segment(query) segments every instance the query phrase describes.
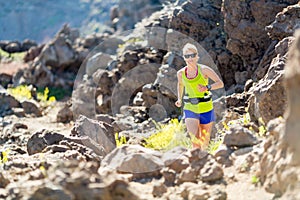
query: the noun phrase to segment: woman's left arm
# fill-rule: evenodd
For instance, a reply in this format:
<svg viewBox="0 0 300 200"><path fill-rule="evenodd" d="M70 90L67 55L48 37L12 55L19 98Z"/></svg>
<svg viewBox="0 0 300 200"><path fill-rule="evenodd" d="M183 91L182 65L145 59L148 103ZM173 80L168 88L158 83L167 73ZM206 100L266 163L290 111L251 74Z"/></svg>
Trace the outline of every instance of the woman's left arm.
<svg viewBox="0 0 300 200"><path fill-rule="evenodd" d="M211 86L211 89L209 90L214 90L219 89L224 87L224 83L223 82L220 78L216 73L215 71L210 68L206 66L202 69L202 72L205 78L208 78L213 80L215 82L209 86Z"/></svg>

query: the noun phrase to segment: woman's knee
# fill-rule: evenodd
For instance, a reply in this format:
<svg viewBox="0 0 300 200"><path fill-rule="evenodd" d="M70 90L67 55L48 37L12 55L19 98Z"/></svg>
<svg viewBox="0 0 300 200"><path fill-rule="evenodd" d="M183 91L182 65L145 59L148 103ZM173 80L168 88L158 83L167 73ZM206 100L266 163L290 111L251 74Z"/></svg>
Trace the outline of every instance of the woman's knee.
<svg viewBox="0 0 300 200"><path fill-rule="evenodd" d="M188 132L193 134L196 135L198 134L199 128L199 124L198 120L194 119L186 119L186 127Z"/></svg>
<svg viewBox="0 0 300 200"><path fill-rule="evenodd" d="M200 127L201 131L207 132L210 133L212 129L213 123L214 122L211 122L207 124L200 124Z"/></svg>

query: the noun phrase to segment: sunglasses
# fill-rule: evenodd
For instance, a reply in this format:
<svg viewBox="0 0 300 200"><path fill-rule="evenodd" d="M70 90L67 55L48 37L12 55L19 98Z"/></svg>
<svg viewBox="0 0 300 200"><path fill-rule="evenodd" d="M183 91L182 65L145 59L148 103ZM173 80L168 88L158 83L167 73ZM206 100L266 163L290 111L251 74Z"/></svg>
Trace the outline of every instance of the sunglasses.
<svg viewBox="0 0 300 200"><path fill-rule="evenodd" d="M188 59L189 58L195 58L197 54L198 53L194 53L192 54L188 54L184 55L184 58Z"/></svg>

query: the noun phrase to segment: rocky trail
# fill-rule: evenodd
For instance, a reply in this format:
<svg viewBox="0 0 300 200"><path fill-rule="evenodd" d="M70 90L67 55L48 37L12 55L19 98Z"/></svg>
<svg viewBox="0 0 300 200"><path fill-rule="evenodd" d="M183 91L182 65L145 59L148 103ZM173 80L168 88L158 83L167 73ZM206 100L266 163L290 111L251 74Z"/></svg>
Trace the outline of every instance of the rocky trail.
<svg viewBox="0 0 300 200"><path fill-rule="evenodd" d="M233 200L242 198L246 200L251 200L262 199L269 200L273 199L274 195L270 193L266 192L259 182L257 183L253 183L252 178L254 175L254 171L240 170L240 169L245 162L245 156L240 156L236 160L231 167L223 167L224 173L224 182L222 187L223 191L227 196L222 199L231 199ZM50 107L52 108L48 110L46 114L41 117L28 117L18 118L15 116L6 117L2 120L8 122L13 125L13 124L17 124L21 125L26 128L26 132L33 133L38 132L44 129L53 131L59 133L63 135L69 136L73 127L72 123L67 124L61 123L57 123L57 119L56 119L58 111L63 107L64 103L62 102L58 102L54 105ZM137 181L129 182L129 184L134 190L136 194L139 194L141 199L153 199L153 189L158 184L159 180L155 180L150 181L146 181L141 180ZM169 194L166 194L163 196L172 200L172 189ZM28 134L24 140L28 140L31 134ZM43 162L41 159L37 159L36 163ZM207 191L202 194L204 199L206 198L205 195ZM61 196L57 196L56 199L62 198ZM6 147L2 145L2 149L6 149ZM175 188L173 192L179 192ZM9 159L13 160L13 156ZM175 199L180 197L173 197ZM25 147L22 148L26 151ZM58 170L64 170L63 169L56 169ZM160 190L161 188L156 189ZM180 192L178 195L180 196Z"/></svg>
<svg viewBox="0 0 300 200"><path fill-rule="evenodd" d="M121 148L128 153L123 154L119 151L114 151L106 157L112 157L102 161L106 167L98 169L100 163L95 162L97 156L84 147L79 148L77 143L73 148L70 141L63 139L57 145L49 143L38 152L28 157L26 151L33 152L27 149L33 133L39 134L44 130L70 137L74 124L56 123L56 117L63 104L58 102L41 117L28 117L18 118L14 116L7 116L2 119L5 125L1 135L10 132L12 140L14 134L23 133L23 138L18 149L10 142L0 146L4 149L10 149L8 156L8 162L2 164L1 182L2 188L0 194L1 198L42 199L51 193L51 199L111 199L238 199L273 199L274 195L265 191L259 180L253 180L253 176L258 178L259 160L264 148L259 144L254 146L255 152L245 148L227 158L233 163L227 167L225 163L221 169L216 161L218 157L212 157L203 152L193 150L175 149L173 153L162 156L148 150L138 148L133 145L131 150L126 149L126 145ZM194 162L199 166L207 169L197 172L207 179L204 183L193 171ZM166 159L163 165L157 163L157 157ZM125 169L130 171L141 170L139 173L121 172ZM96 189L104 188L109 189L104 194ZM222 156L225 150L219 150L216 155ZM107 181L112 184L100 186ZM86 198L84 190L90 191ZM145 162L150 162L148 166L143 166ZM36 151L39 147L30 146ZM42 133L39 137L48 137ZM88 187L84 184L84 180L88 182ZM22 154L16 153L23 149ZM73 184L67 188L67 183ZM84 129L84 123L80 125ZM59 182L56 176L60 176ZM16 129L11 127L21 127ZM134 165L141 166L136 168ZM57 185L53 188L52 184ZM71 155L75 160L71 159Z"/></svg>
<svg viewBox="0 0 300 200"><path fill-rule="evenodd" d="M256 186L256 184L252 182L252 177L254 176L248 173L238 173L237 174L236 169L232 169L235 167L231 167L229 168L224 170L224 174L228 174L229 178L227 179L233 179L235 180L231 182L231 184L229 180L229 184L226 187L227 198L230 199L238 199L242 197L242 198L246 200L265 199L273 199L274 195L267 192L260 186ZM232 175L234 175L234 178L232 178Z"/></svg>

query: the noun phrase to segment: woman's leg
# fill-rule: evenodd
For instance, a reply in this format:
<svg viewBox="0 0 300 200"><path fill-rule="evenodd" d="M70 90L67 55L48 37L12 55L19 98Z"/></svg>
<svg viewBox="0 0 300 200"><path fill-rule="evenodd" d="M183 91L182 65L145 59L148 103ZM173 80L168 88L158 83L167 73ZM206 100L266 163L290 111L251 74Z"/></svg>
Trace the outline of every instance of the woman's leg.
<svg viewBox="0 0 300 200"><path fill-rule="evenodd" d="M200 116L199 133L202 144L201 149L204 150L208 147L210 139L210 137L215 118L214 115L214 110L212 110L210 111L205 113L201 113Z"/></svg>
<svg viewBox="0 0 300 200"><path fill-rule="evenodd" d="M187 130L188 133L194 135L197 139L201 139L199 137L199 120L194 118L186 118L185 121L186 126ZM201 146L199 142L200 141L193 141L192 139L193 147L194 148L200 148Z"/></svg>
<svg viewBox="0 0 300 200"><path fill-rule="evenodd" d="M211 122L207 124L199 124L199 130L198 134L199 134L202 145L201 144L201 149L204 150L208 147L210 139L211 132L212 128L214 122Z"/></svg>

